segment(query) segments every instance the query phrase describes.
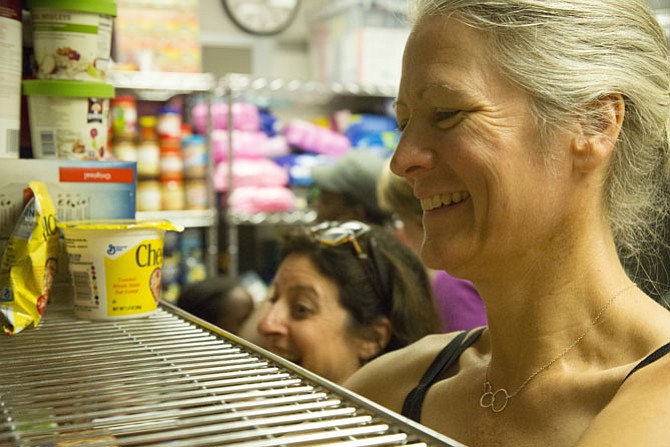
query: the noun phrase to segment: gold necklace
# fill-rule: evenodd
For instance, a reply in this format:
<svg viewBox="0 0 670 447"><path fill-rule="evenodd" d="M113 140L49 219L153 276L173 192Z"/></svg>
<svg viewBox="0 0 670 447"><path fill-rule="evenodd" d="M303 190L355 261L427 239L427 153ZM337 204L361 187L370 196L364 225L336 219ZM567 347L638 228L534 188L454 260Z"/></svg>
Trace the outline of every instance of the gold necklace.
<svg viewBox="0 0 670 447"><path fill-rule="evenodd" d="M590 331L594 327L616 298L626 291L637 285L633 283L616 292L605 305L601 308L585 331L565 349L554 358L531 374L515 391L511 393L505 388L500 388L494 391L488 376L490 363L487 367L484 385L484 391L480 398L479 403L482 408L490 408L492 412L497 413L502 412L507 406L509 400L515 396L528 385L529 382L573 349Z"/></svg>

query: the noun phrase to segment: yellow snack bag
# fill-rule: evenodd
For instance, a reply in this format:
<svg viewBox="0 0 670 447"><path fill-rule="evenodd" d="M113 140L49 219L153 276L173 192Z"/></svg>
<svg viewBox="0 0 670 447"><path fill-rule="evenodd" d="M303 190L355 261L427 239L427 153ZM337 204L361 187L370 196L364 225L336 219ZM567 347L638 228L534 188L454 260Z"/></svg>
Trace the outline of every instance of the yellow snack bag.
<svg viewBox="0 0 670 447"><path fill-rule="evenodd" d="M0 324L4 333L10 335L18 333L24 329L38 326L46 306L52 283L56 273L59 248L59 234L57 229L55 208L44 184L33 180L24 191L24 208L14 228L4 252L0 266Z"/></svg>

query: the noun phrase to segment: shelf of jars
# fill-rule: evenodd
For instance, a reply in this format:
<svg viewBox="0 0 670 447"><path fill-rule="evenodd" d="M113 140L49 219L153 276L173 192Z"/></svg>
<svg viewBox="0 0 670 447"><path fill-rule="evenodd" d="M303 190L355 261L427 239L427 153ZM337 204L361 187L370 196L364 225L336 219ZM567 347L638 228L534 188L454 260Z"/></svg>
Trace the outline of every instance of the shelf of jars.
<svg viewBox="0 0 670 447"><path fill-rule="evenodd" d="M122 147L127 151L131 159L137 159L140 178L137 190L138 204L137 219L168 220L187 229L177 238L184 243L197 248L201 242L207 276L218 275L218 213L211 186L211 150L209 146L209 126L205 126L198 135L183 132L182 121L187 115L188 95L200 94L208 105L215 83L214 75L207 73L186 73L164 72L124 71L112 70L107 79L117 90L117 105L122 111L121 116L132 116L129 128L122 126L118 141L113 141L112 150L117 156L115 148ZM147 143L142 130L152 128L151 144ZM132 113L125 115L125 107L130 107ZM139 162L145 163L141 170Z"/></svg>

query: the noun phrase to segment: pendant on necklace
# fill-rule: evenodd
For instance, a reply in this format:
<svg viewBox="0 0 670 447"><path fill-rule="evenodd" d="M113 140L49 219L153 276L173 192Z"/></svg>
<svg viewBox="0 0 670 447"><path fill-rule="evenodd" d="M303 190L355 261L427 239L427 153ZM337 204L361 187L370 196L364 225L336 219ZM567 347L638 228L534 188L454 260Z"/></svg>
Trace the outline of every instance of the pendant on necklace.
<svg viewBox="0 0 670 447"><path fill-rule="evenodd" d="M485 389L482 395L481 395L479 403L482 408L490 408L492 412L497 413L502 412L506 407L510 398L512 397L504 387L493 391L490 382L487 380L484 384Z"/></svg>

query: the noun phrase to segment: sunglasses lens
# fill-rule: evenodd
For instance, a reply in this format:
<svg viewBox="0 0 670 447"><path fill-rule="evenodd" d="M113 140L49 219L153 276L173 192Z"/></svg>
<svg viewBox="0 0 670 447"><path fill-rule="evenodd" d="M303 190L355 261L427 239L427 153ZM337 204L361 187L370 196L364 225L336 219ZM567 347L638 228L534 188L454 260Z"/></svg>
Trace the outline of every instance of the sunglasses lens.
<svg viewBox="0 0 670 447"><path fill-rule="evenodd" d="M334 245L338 245L346 242L351 233L341 228L336 227L334 228L330 228L317 234L317 238L322 241L327 242Z"/></svg>
<svg viewBox="0 0 670 447"><path fill-rule="evenodd" d="M341 228L348 230L352 232L357 236L359 236L369 231L369 226L361 222L349 221L342 224Z"/></svg>

